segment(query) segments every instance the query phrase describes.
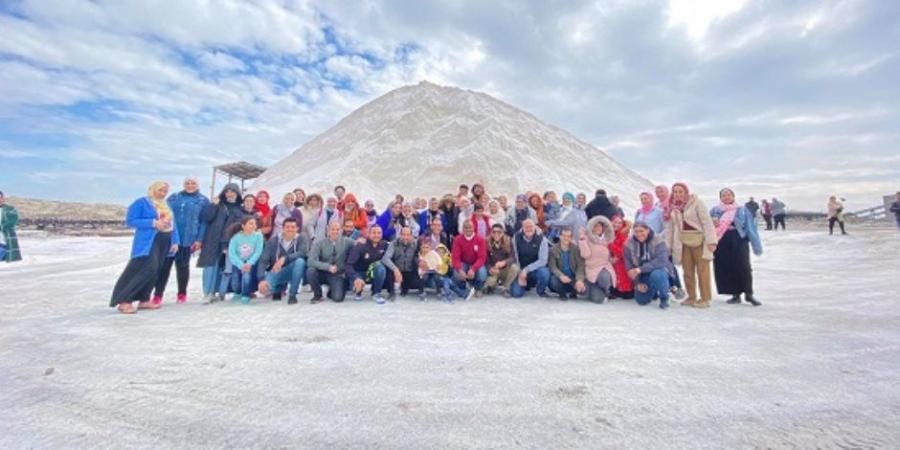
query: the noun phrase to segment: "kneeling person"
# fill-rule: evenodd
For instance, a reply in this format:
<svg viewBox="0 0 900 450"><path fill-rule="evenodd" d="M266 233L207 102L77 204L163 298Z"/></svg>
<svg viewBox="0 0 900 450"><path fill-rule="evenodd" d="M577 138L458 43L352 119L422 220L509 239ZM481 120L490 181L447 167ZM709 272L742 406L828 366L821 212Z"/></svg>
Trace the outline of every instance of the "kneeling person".
<svg viewBox="0 0 900 450"><path fill-rule="evenodd" d="M307 249L309 245L307 236L298 233L299 229L298 221L293 218L286 218L281 224L281 234L272 236L266 244L258 264L258 277L261 281L259 285L259 291L264 295L271 290L273 300L280 300L285 287L289 286L288 295L288 304L296 304L298 292L306 270Z"/></svg>
<svg viewBox="0 0 900 450"><path fill-rule="evenodd" d="M376 225L369 229L368 238L365 242L358 243L353 247L347 260L346 269L347 278L354 293L356 301L362 301L362 293L366 284L371 284L371 294L376 303L383 304L385 300L381 293L387 277L387 272L382 260L388 248L387 242L382 239L382 230L380 226Z"/></svg>
<svg viewBox="0 0 900 450"><path fill-rule="evenodd" d="M646 222L636 222L633 228L633 235L626 243L624 251L624 260L628 275L634 282L635 301L642 306L648 304L656 297L660 298L660 309L667 309L669 305L669 278L674 275L674 267L669 260L669 251L663 239L655 234Z"/></svg>
<svg viewBox="0 0 900 450"><path fill-rule="evenodd" d="M578 293L584 293L586 289L585 280L585 264L578 247L573 244L573 230L569 228L563 228L559 235L559 243L551 248L548 265L551 275L549 288L558 294L561 300L566 300L570 297L575 299Z"/></svg>
<svg viewBox="0 0 900 450"><path fill-rule="evenodd" d="M536 288L537 294L541 297L546 297L546 292L550 279L550 272L547 266L549 251L549 244L545 236L537 232L537 225L530 219L526 219L522 225L522 229L513 236L513 251L518 265L521 269L516 280L511 287L511 295L516 298L524 296L526 290L532 287Z"/></svg>
<svg viewBox="0 0 900 450"><path fill-rule="evenodd" d="M515 259L509 237L505 233L505 226L496 222L492 227L490 236L487 243L487 260L488 276L485 284L485 288L489 293L499 286L499 293L508 298L510 286L519 272L519 266L515 264Z"/></svg>
<svg viewBox="0 0 900 450"><path fill-rule="evenodd" d="M400 284L400 296L405 296L411 288L418 290L420 294L424 293L421 281L418 272L418 260L417 243L410 227L403 227L400 231L399 239L391 242L382 260L385 267L391 272L393 284L389 289L392 299L395 294L396 284Z"/></svg>
<svg viewBox="0 0 900 450"><path fill-rule="evenodd" d="M313 292L313 297L309 303L316 304L323 301L323 295L322 282L326 283L329 287L328 297L337 302L344 301L346 289L345 271L348 255L354 244L353 239L341 236L341 224L336 221L328 225L326 239L315 239L309 254L307 274L306 278Z"/></svg>

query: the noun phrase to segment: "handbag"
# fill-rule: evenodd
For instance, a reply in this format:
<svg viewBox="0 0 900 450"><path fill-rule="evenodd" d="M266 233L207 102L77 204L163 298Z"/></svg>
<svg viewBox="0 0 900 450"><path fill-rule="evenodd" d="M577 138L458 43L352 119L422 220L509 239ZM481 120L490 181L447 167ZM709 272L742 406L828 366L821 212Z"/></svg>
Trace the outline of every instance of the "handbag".
<svg viewBox="0 0 900 450"><path fill-rule="evenodd" d="M702 246L704 240L704 236L702 232L698 230L682 230L680 234L682 244L688 247L694 248Z"/></svg>

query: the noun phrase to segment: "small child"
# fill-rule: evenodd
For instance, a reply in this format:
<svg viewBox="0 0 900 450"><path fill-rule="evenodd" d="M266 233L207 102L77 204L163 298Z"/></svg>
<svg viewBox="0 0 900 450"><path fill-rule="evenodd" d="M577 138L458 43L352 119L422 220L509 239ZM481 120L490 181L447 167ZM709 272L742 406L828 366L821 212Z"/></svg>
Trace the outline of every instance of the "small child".
<svg viewBox="0 0 900 450"><path fill-rule="evenodd" d="M440 292L443 296L446 303L453 303L453 294L450 288L450 278L448 275L451 265L451 255L449 249L443 244L439 244L437 247L437 254L441 258L436 270L436 279L441 287Z"/></svg>
<svg viewBox="0 0 900 450"><path fill-rule="evenodd" d="M232 281L234 290L236 291L232 300L236 300L239 293L241 303L248 304L254 269L261 256L264 245L263 235L257 231L257 222L254 216L245 216L241 221L241 231L233 236L229 242L228 253L228 258L234 270Z"/></svg>
<svg viewBox="0 0 900 450"><path fill-rule="evenodd" d="M424 239L420 242L419 251L419 257L420 265L418 269L418 274L421 280L422 286L419 296L420 301L426 301L426 296L425 289L431 287L435 289L439 296L441 288L440 276L436 273L441 261L441 257L436 251L432 250L432 245L430 239Z"/></svg>

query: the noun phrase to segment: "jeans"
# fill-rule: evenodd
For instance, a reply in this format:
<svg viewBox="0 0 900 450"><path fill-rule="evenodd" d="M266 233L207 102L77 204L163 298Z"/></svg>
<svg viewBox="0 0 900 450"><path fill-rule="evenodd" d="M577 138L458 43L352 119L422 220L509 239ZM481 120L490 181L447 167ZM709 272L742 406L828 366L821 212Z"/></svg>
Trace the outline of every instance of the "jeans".
<svg viewBox="0 0 900 450"><path fill-rule="evenodd" d="M210 266L204 266L202 269L202 286L204 295L215 294L219 286L222 274L222 269L218 264Z"/></svg>
<svg viewBox="0 0 900 450"><path fill-rule="evenodd" d="M306 272L306 262L304 258L299 258L285 266L277 273L271 271L266 274L266 279L269 285L271 292L276 293L281 293L286 285L290 286L288 292L290 296L296 296L300 287L304 276Z"/></svg>
<svg viewBox="0 0 900 450"><path fill-rule="evenodd" d="M835 217L828 218L829 234L833 234L834 231L834 227L835 223L838 223L840 227L841 232L845 234L846 233L845 229L845 225L844 222Z"/></svg>
<svg viewBox="0 0 900 450"><path fill-rule="evenodd" d="M549 269L546 267L541 267L536 270L527 273L527 277L526 286L521 286L517 279L512 283L510 290L511 296L515 298L520 298L524 296L526 290L536 286L536 291L538 295L543 296L545 293L550 281L551 275Z"/></svg>
<svg viewBox="0 0 900 450"><path fill-rule="evenodd" d="M449 277L442 276L434 272L427 272L420 276L422 292L428 288L434 288L437 294L449 294L451 291Z"/></svg>
<svg viewBox="0 0 900 450"><path fill-rule="evenodd" d="M190 247L179 247L179 248L174 258L167 257L162 265L160 274L155 285L155 295L162 297L169 279L173 262L176 267L177 287L179 295L185 295L187 288L189 277L189 270L191 255Z"/></svg>
<svg viewBox="0 0 900 450"><path fill-rule="evenodd" d="M587 284L588 296L591 301L595 303L603 303L609 295L612 285L612 281L611 274L606 270L601 270L598 275L596 281L589 281Z"/></svg>
<svg viewBox="0 0 900 450"><path fill-rule="evenodd" d="M634 294L636 302L640 305L645 305L650 303L653 299L658 297L661 301L661 304L668 302L669 288L669 274L663 269L657 269L649 273L641 273L636 281L635 285ZM637 286L646 284L647 288L646 292L642 292Z"/></svg>
<svg viewBox="0 0 900 450"><path fill-rule="evenodd" d="M465 298L467 294L467 282L468 280L460 278L458 274L455 270L451 268L454 271L452 284L451 282L449 288L460 297ZM475 272L475 276L470 283L477 290L482 289L487 278L487 269L483 266ZM462 263L462 271L467 272L471 269L472 264Z"/></svg>
<svg viewBox="0 0 900 450"><path fill-rule="evenodd" d="M252 292L253 273L254 269L252 267L248 272L244 272L237 268L235 268L231 276L232 288L235 294L239 294L243 297L248 297Z"/></svg>
<svg viewBox="0 0 900 450"><path fill-rule="evenodd" d="M575 280L574 275L570 277L571 281L568 283L563 283L556 275L551 275L549 285L549 289L557 294L561 294L565 295L570 293L575 292Z"/></svg>
<svg viewBox="0 0 900 450"><path fill-rule="evenodd" d="M314 298L323 298L322 282L326 282L329 288L328 297L335 302L340 302L344 301L346 290L346 282L340 271L334 275L328 271L315 269L311 267L307 269L306 275L306 279L310 286L313 292Z"/></svg>
<svg viewBox="0 0 900 450"><path fill-rule="evenodd" d="M381 262L377 262L374 269L373 278L370 282L366 282L365 276L366 276L365 272L354 271L354 272L349 281L350 287L352 290L356 279L362 279L364 283L371 284L371 294L374 295L380 293L385 286L385 283L388 278L388 272L385 266Z"/></svg>

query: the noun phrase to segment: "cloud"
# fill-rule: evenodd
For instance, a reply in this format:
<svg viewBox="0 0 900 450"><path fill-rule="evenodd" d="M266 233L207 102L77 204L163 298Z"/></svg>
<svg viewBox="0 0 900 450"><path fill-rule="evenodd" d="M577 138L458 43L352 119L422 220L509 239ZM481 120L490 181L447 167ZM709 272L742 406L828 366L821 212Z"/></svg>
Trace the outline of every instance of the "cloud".
<svg viewBox="0 0 900 450"><path fill-rule="evenodd" d="M886 164L899 148L898 117L900 67L894 43L900 41L900 3L875 1L641 1L495 2L490 8L471 0L424 3L405 0L361 2L314 2L298 0L225 1L221 2L24 0L0 8L0 147L37 156L3 158L17 172L39 171L41 183L50 186L76 174L97 173L123 203L150 179L207 173L214 163L242 159L271 165L361 105L391 89L425 80L487 92L605 149L649 179L666 183L683 178L713 193L726 184L740 186L741 193L785 197L791 204L820 209L822 192L847 191L849 205L868 206L898 178ZM109 189L63 192L32 185L36 182L17 175L6 182L31 195L69 195L78 199L109 195Z"/></svg>

